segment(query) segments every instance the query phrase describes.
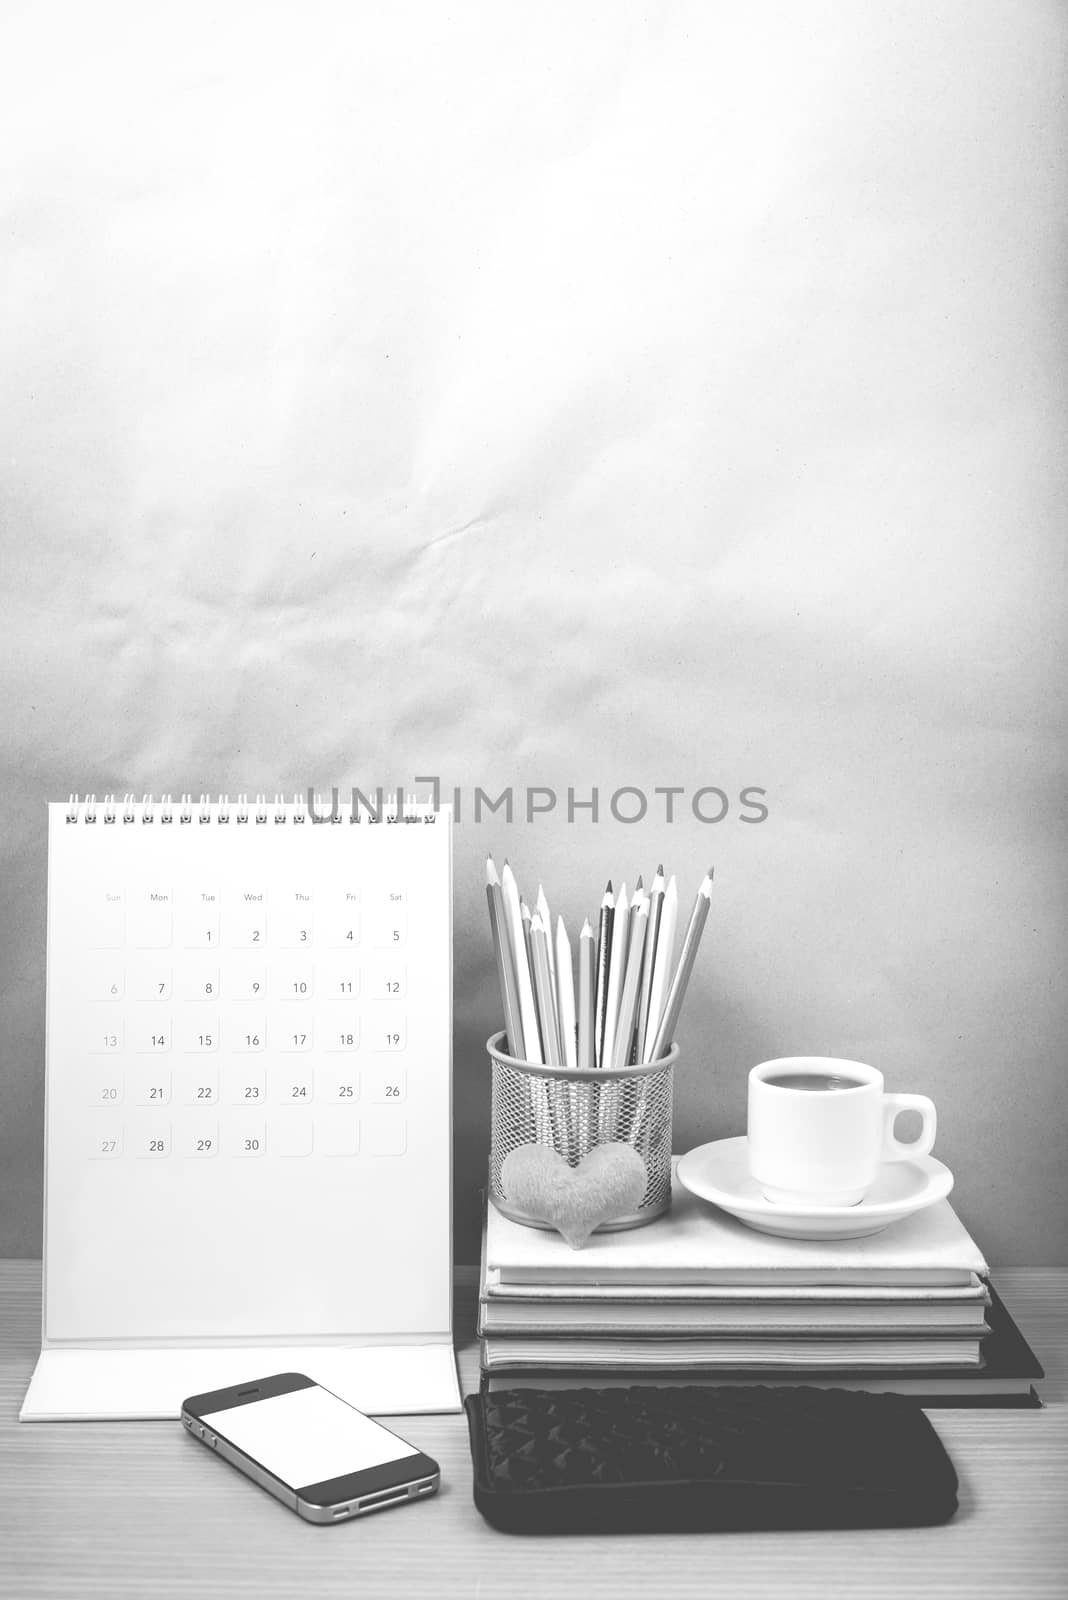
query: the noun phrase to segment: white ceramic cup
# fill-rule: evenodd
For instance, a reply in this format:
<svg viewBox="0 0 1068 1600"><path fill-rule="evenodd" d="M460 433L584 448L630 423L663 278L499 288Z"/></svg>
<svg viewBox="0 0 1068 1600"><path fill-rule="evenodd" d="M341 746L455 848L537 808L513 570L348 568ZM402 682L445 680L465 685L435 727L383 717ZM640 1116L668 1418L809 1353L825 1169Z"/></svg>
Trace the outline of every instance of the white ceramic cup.
<svg viewBox="0 0 1068 1600"><path fill-rule="evenodd" d="M868 1064L822 1057L789 1057L760 1063L750 1071L748 1093L748 1140L750 1172L769 1201L785 1205L846 1206L858 1204L871 1186L882 1164L928 1154L934 1145L937 1124L936 1109L929 1097L913 1094L886 1094L882 1072ZM905 1110L919 1111L924 1123L918 1139L904 1144L894 1136L895 1117Z"/></svg>

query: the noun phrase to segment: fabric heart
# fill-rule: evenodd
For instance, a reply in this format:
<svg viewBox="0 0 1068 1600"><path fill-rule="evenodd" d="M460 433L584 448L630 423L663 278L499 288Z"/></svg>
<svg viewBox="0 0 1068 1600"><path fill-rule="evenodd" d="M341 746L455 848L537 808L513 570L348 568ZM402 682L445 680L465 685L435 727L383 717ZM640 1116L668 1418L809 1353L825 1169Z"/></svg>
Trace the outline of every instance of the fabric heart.
<svg viewBox="0 0 1068 1600"><path fill-rule="evenodd" d="M645 1163L629 1143L610 1142L595 1147L573 1169L559 1153L545 1145L528 1144L511 1151L501 1166L501 1186L507 1198L523 1212L558 1229L572 1249L579 1249L598 1226L636 1209L648 1183Z"/></svg>

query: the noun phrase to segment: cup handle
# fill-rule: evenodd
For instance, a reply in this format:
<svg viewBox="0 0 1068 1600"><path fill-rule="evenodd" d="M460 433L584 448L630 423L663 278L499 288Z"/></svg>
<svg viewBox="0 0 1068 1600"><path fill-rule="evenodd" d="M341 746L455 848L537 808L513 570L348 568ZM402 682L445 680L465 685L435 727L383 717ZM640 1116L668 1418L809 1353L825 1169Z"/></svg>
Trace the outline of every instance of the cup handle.
<svg viewBox="0 0 1068 1600"><path fill-rule="evenodd" d="M883 1102L883 1161L898 1161L925 1155L930 1152L934 1144L937 1126L937 1115L934 1103L926 1096L914 1094L885 1094ZM898 1115L905 1110L914 1110L920 1113L924 1123L919 1136L912 1142L906 1143L897 1139L894 1132L895 1121Z"/></svg>

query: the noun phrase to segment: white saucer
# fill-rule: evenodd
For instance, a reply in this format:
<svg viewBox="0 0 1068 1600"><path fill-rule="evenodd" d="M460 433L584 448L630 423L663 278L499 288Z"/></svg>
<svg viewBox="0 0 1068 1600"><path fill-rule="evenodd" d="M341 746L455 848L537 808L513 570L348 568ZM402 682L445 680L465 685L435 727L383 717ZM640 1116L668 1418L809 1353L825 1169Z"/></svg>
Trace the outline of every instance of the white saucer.
<svg viewBox="0 0 1068 1600"><path fill-rule="evenodd" d="M946 1166L929 1155L884 1164L865 1198L853 1207L809 1207L768 1202L749 1171L747 1138L742 1136L712 1142L693 1149L678 1160L677 1179L692 1193L726 1211L755 1230L780 1237L833 1240L861 1237L879 1232L891 1224L944 1198L953 1189L954 1177Z"/></svg>

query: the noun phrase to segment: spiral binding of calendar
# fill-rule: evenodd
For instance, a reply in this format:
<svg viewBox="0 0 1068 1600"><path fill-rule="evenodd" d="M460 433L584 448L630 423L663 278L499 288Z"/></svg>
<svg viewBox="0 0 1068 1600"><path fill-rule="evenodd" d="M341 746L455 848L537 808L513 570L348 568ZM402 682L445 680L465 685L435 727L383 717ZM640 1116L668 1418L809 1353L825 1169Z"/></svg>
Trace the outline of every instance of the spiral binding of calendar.
<svg viewBox="0 0 1068 1600"><path fill-rule="evenodd" d="M183 795L176 800L168 793L157 799L151 794L104 795L99 801L95 794L69 796L65 818L67 825L210 825L327 824L423 821L430 808L402 791L385 794L377 790L372 804L363 797L347 809L339 804L336 790L328 798L318 793L294 794L291 799L282 793L235 796Z"/></svg>

